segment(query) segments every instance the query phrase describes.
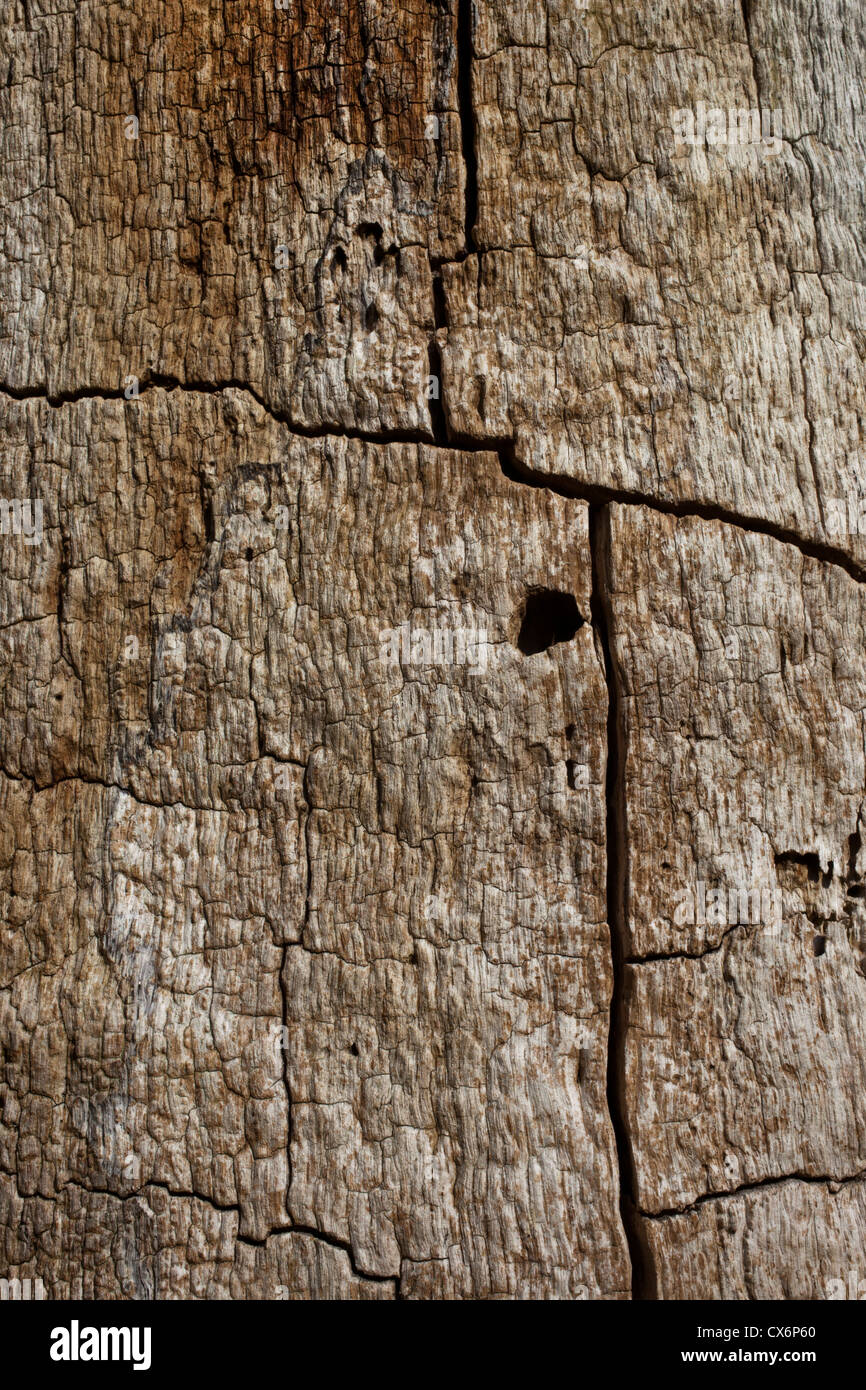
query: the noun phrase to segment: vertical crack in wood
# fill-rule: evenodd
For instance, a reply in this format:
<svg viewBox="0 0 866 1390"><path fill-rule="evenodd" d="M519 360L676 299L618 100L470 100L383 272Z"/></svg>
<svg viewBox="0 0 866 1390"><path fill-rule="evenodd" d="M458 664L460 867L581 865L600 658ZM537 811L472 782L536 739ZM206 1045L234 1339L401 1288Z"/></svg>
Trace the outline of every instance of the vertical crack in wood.
<svg viewBox="0 0 866 1390"><path fill-rule="evenodd" d="M627 992L626 889L628 862L625 782L626 762L626 736L620 679L612 643L612 611L609 588L610 558L610 514L608 505L592 505L589 509L589 533L592 567L591 609L593 625L603 662L608 698L606 773L606 825L607 913L613 977L607 1063L607 1100L616 1146L619 1176L620 1212L631 1263L633 1300L657 1299L657 1283L652 1257L644 1233L638 1208L635 1164L629 1131L625 1076L625 1059L627 1016Z"/></svg>
<svg viewBox="0 0 866 1390"><path fill-rule="evenodd" d="M475 119L472 97L472 0L458 0L457 33L458 67L457 82L461 129L461 145L465 174L464 211L464 232L466 254L476 253L475 231L478 209L478 178L476 144Z"/></svg>

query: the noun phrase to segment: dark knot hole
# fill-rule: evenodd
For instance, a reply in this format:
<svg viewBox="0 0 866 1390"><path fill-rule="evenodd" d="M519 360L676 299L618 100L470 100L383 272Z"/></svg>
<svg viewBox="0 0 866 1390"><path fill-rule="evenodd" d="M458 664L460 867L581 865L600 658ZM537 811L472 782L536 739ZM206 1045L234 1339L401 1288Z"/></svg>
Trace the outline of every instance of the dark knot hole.
<svg viewBox="0 0 866 1390"><path fill-rule="evenodd" d="M584 622L574 598L571 594L548 589L531 590L527 596L517 643L519 650L525 655L532 655L547 650L555 644L571 640Z"/></svg>

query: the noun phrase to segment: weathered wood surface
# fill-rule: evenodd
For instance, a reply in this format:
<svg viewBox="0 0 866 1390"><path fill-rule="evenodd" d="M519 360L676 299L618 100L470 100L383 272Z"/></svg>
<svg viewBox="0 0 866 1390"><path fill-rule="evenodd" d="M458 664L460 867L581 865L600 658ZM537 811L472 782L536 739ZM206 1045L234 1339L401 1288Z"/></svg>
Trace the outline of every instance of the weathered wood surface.
<svg viewBox="0 0 866 1390"><path fill-rule="evenodd" d="M863 560L865 524L854 530L835 515L841 499L858 511L866 494L863 428L866 119L863 72L866 12L858 0L783 4L768 0L673 0L665 5L534 0L518 7L504 2L479 4L472 89L478 115L478 255L443 271L448 317L444 364L449 421L470 437L511 439L524 468L671 503L699 503L785 528L808 540L830 543ZM770 138L742 140L756 113L765 113ZM698 103L719 112L700 142ZM694 143L677 112L694 114Z"/></svg>
<svg viewBox="0 0 866 1390"><path fill-rule="evenodd" d="M866 1264L866 719L866 415L864 9L852 0L625 3L326 0L317 6L147 5L7 4L0 42L5 254L0 266L0 557L0 1276L42 1278L49 1296L132 1298L822 1298ZM715 107L726 121L709 142L682 133Z"/></svg>
<svg viewBox="0 0 866 1390"><path fill-rule="evenodd" d="M866 802L866 682L861 654L866 644L866 590L837 567L805 557L793 546L716 522L660 516L644 508L613 506L609 551L612 633L625 747L623 788L626 841L620 846L625 880L624 1085L639 1208L651 1217L702 1202L699 1222L661 1220L650 1239L665 1260L675 1258L683 1232L710 1231L714 1220L750 1232L751 1221L763 1221L768 1238L782 1198L775 1187L757 1187L796 1175L806 1183L851 1181L866 1170L866 1054L862 1028L866 999L866 924L862 819ZM794 1221L764 1253L768 1280L789 1278L801 1288L826 1268L803 1265L807 1232L826 1209L814 1195L799 1194L802 1247L793 1241ZM748 1203L707 1213L719 1194L752 1187ZM731 1270L723 1278L726 1291L737 1286Z"/></svg>

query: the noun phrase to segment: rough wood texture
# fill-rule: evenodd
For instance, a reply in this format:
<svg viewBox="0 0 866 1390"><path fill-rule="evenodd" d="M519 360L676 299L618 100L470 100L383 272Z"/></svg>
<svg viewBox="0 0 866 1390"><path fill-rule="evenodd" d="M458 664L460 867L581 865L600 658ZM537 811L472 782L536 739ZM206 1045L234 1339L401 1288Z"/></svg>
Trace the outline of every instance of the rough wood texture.
<svg viewBox="0 0 866 1390"><path fill-rule="evenodd" d="M42 1279L48 1295L111 1298L824 1298L866 1273L866 469L863 7L854 0L530 1L325 0L313 10L171 0L157 4L7 4L0 39L5 254L0 267L0 680L0 1277Z"/></svg>
<svg viewBox="0 0 866 1390"><path fill-rule="evenodd" d="M371 0L329 0L301 10L218 0L174 0L148 7L88 2L68 8L4 3L5 76L0 112L6 150L5 184L12 213L0 296L9 313L0 340L0 380L17 389L65 393L118 390L128 375L217 384L240 380L300 422L382 429L426 427L427 340L434 324L429 256L452 256L462 249L463 170L455 90L454 7L415 1L392 10ZM437 115L439 140L426 139L427 114Z"/></svg>
<svg viewBox="0 0 866 1390"><path fill-rule="evenodd" d="M740 1L574 4L572 0L531 0L521 5L481 2L474 38L473 96L477 113L478 214L475 255L444 271L448 318L444 357L448 417L454 428L472 437L510 439L524 468L668 503L699 503L785 528L808 540L829 542L864 561L863 534L837 521L835 503L850 496L858 511L866 495L863 422L866 121L862 75L866 14L859 0ZM724 135L732 135L730 113L766 112L771 138L742 141L752 122L736 118L735 140L685 141L676 113L701 104L724 113Z"/></svg>
<svg viewBox="0 0 866 1390"><path fill-rule="evenodd" d="M723 1299L862 1300L866 1287L863 1271L863 1251L866 1238L863 1182L841 1186L831 1183L809 1184L796 1179L706 1202L690 1213L647 1223L647 1233L658 1279L658 1296L667 1299Z"/></svg>
<svg viewBox="0 0 866 1390"><path fill-rule="evenodd" d="M627 940L625 1086L640 1208L650 1213L684 1207L706 1196L795 1174L838 1181L859 1178L866 1168L866 1059L862 1027L866 1003L866 918L863 905L861 820L866 802L866 684L859 655L866 643L866 591L840 569L805 557L792 546L716 523L659 516L644 508L612 507L610 553L612 627L626 756L624 772Z"/></svg>

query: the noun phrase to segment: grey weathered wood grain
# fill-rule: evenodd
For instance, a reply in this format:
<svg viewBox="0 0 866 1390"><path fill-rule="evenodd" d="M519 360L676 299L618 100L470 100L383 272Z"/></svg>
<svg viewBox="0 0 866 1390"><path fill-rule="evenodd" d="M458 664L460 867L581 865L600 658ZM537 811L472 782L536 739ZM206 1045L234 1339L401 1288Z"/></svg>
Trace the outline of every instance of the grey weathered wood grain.
<svg viewBox="0 0 866 1390"><path fill-rule="evenodd" d="M314 8L170 0L157 6L6 3L0 37L3 222L0 312L0 1275L42 1279L50 1296L130 1298L820 1298L864 1265L866 567L863 7L852 0L566 3L324 1ZM727 138L689 142L687 122L716 107Z"/></svg>

